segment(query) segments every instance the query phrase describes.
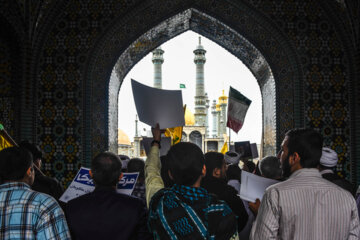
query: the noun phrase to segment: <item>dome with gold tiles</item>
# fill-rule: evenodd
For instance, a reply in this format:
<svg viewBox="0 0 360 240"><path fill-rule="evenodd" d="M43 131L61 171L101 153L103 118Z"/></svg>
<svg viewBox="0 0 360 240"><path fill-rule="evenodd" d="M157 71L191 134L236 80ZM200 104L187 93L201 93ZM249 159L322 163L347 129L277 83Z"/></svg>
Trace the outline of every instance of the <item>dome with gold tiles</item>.
<svg viewBox="0 0 360 240"><path fill-rule="evenodd" d="M120 129L118 129L118 144L121 145L131 145L130 139L129 138L125 132Z"/></svg>
<svg viewBox="0 0 360 240"><path fill-rule="evenodd" d="M188 126L194 126L195 124L195 118L193 113L187 108L185 110L185 125Z"/></svg>

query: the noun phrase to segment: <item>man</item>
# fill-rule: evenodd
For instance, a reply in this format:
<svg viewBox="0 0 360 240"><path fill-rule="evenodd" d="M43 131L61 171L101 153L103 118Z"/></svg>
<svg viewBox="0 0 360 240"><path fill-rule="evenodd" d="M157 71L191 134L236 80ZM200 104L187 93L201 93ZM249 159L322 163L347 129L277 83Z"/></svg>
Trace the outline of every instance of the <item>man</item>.
<svg viewBox="0 0 360 240"><path fill-rule="evenodd" d="M153 233L154 239L229 239L237 239L237 229L236 218L229 207L223 202L218 200L216 196L210 194L204 189L200 187L200 182L206 172L203 153L195 144L183 142L177 144L171 147L166 157L167 165L169 169L168 173L175 183L171 188L165 188L160 175L161 162L160 164L159 152L161 136L162 135L158 124L153 131L154 140L148 158L145 163L145 177L147 201L149 204L149 227Z"/></svg>
<svg viewBox="0 0 360 240"><path fill-rule="evenodd" d="M33 164L32 156L27 150L17 147L10 147L0 151L0 230L0 239L70 239L70 235L63 211L58 204L55 199L48 195L31 190L30 186L33 184L35 175Z"/></svg>
<svg viewBox="0 0 360 240"><path fill-rule="evenodd" d="M146 224L146 210L145 206L140 199L115 192L117 185L123 175L121 171L122 167L120 158L116 155L110 152L104 152L97 155L91 162L91 170L90 175L95 183L95 189L93 192L83 195L68 202L66 210L69 226L73 239L142 239L151 239L151 234L148 232Z"/></svg>
<svg viewBox="0 0 360 240"><path fill-rule="evenodd" d="M280 162L278 158L274 156L268 156L264 158L259 162L259 168L261 175L262 176L266 178L277 180L282 178L282 170L280 164Z"/></svg>
<svg viewBox="0 0 360 240"><path fill-rule="evenodd" d="M355 197L356 191L356 186L344 179L339 177L338 175L333 172L333 168L337 165L338 160L338 156L336 152L330 148L324 147L322 151L322 155L320 159L320 163L318 167L320 173L324 179L326 179L342 188L348 191Z"/></svg>
<svg viewBox="0 0 360 240"><path fill-rule="evenodd" d="M26 149L32 154L35 173L35 179L33 185L30 187L34 190L40 192L45 193L53 197L58 201L64 191L62 186L61 185L56 179L48 177L42 171L41 173L42 159L42 153L38 146L37 146L33 144L28 141L23 141L20 143L20 147ZM60 201L60 205L62 204Z"/></svg>
<svg viewBox="0 0 360 240"><path fill-rule="evenodd" d="M128 163L127 168L127 172L129 173L138 172L139 174L138 178L133 191L131 195L139 198L144 202L142 203L146 204L145 191L145 184L144 169L145 163L143 159L137 158L132 158Z"/></svg>
<svg viewBox="0 0 360 240"><path fill-rule="evenodd" d="M246 224L248 219L248 215L244 206L243 202L237 194L239 193L231 186L227 184L226 177L226 172L227 166L225 162L224 155L218 152L207 152L205 156L206 176L201 180L201 186L211 193L217 195L219 199L224 200L229 206L237 217L238 223L238 230L241 231Z"/></svg>
<svg viewBox="0 0 360 240"><path fill-rule="evenodd" d="M315 239L320 240L355 239L359 239L360 235L360 227L355 200L350 193L322 178L317 168L321 157L323 140L321 135L317 132L311 129L294 129L287 132L281 146L280 152L278 153L283 171L283 176L290 176L289 180L270 186L266 191L262 200L258 214L251 233L251 239Z"/></svg>

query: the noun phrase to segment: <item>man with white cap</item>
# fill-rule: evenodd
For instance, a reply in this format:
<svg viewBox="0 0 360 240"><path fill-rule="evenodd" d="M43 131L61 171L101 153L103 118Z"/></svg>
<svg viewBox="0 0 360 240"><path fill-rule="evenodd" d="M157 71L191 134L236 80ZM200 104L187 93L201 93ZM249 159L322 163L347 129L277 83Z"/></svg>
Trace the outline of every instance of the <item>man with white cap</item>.
<svg viewBox="0 0 360 240"><path fill-rule="evenodd" d="M319 170L322 175L323 178L328 180L346 190L350 192L354 196L355 196L356 190L356 186L334 173L333 169L337 164L338 160L338 156L336 152L328 147L324 147L322 150L322 155L320 159Z"/></svg>

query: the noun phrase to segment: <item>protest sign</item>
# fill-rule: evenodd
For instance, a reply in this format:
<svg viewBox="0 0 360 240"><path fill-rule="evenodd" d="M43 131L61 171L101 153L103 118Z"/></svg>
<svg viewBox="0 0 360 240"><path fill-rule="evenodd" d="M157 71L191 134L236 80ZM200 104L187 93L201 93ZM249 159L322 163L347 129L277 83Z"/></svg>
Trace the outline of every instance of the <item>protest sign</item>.
<svg viewBox="0 0 360 240"><path fill-rule="evenodd" d="M182 94L181 90L166 90L154 88L149 87L138 82L132 79L131 81L132 85L132 89L136 108L139 118L139 120L153 127L155 127L158 122L161 129L176 127L185 125L183 105Z"/></svg>
<svg viewBox="0 0 360 240"><path fill-rule="evenodd" d="M255 143L251 143L250 145L252 156L253 160L254 159L259 157L257 148L257 144Z"/></svg>
<svg viewBox="0 0 360 240"><path fill-rule="evenodd" d="M70 185L66 190L59 200L66 203L71 200L85 194L92 192L95 188L94 182L90 176L89 171L90 169L81 167L77 174ZM123 177L119 182L117 186L117 192L129 195L131 195L136 183L137 179L139 173L123 173Z"/></svg>
<svg viewBox="0 0 360 240"><path fill-rule="evenodd" d="M252 154L250 146L250 142L248 141L243 141L241 142L235 142L235 151L240 154L241 158L251 158L252 156Z"/></svg>
<svg viewBox="0 0 360 240"><path fill-rule="evenodd" d="M160 153L160 156L166 155L169 150L171 146L171 138L169 137L164 137L162 138L161 139L161 148L159 149ZM141 142L143 145L145 151L147 156L150 153L151 143L153 140L153 138L151 137L143 137L142 141Z"/></svg>

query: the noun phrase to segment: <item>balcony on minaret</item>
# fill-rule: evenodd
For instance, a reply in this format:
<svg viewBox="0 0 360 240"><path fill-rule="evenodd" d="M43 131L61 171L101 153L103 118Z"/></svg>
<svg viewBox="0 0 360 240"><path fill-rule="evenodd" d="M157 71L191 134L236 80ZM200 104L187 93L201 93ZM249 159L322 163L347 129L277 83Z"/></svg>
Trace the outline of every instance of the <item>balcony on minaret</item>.
<svg viewBox="0 0 360 240"><path fill-rule="evenodd" d="M160 63L161 65L164 61L163 55L164 51L165 50L163 50L159 47L160 48L156 48L152 53L153 53L152 60L152 61L155 65L155 63Z"/></svg>

